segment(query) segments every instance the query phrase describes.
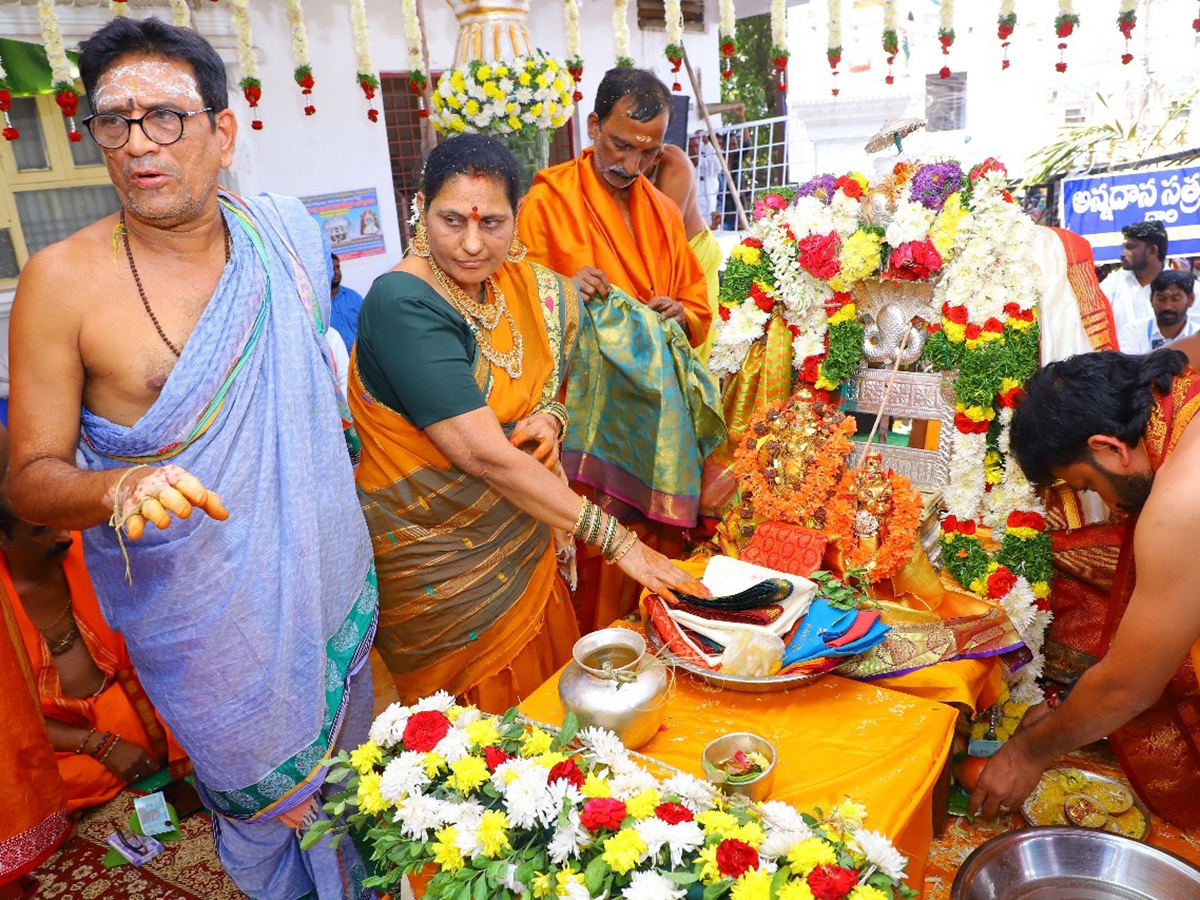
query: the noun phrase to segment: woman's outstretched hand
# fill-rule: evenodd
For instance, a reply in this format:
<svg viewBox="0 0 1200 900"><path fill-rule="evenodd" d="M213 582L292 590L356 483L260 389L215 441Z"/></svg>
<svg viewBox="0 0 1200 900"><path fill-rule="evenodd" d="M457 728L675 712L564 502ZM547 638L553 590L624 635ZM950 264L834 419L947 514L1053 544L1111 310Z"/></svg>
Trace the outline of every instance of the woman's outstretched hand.
<svg viewBox="0 0 1200 900"><path fill-rule="evenodd" d="M698 580L681 569L660 553L638 540L616 564L626 574L647 588L665 597L676 599L676 592L697 596L707 599L712 596L710 591Z"/></svg>

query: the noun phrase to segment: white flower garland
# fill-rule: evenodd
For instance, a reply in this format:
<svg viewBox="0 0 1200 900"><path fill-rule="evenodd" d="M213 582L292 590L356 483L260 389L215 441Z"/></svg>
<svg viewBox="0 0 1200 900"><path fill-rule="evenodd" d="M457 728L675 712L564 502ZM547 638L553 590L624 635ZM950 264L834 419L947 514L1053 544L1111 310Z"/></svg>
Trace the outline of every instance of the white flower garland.
<svg viewBox="0 0 1200 900"><path fill-rule="evenodd" d="M683 19L681 0L664 0L664 5L666 36L668 45L682 45Z"/></svg>
<svg viewBox="0 0 1200 900"><path fill-rule="evenodd" d="M254 48L251 25L248 8L248 0L229 0L231 11L231 20L236 34L238 58L243 78L259 79L259 71Z"/></svg>
<svg viewBox="0 0 1200 900"><path fill-rule="evenodd" d="M629 45L631 36L628 21L628 0L615 0L614 4L612 24L613 29L615 54L618 64L623 60L630 59Z"/></svg>
<svg viewBox="0 0 1200 900"><path fill-rule="evenodd" d="M736 16L734 0L720 0L719 7L719 12L720 18L718 30L720 38L733 38L736 28Z"/></svg>
<svg viewBox="0 0 1200 900"><path fill-rule="evenodd" d="M579 26L580 8L580 0L564 0L564 21L566 36L566 56L568 60L581 59L581 38Z"/></svg>
<svg viewBox="0 0 1200 900"><path fill-rule="evenodd" d="M1059 0L1058 7L1058 15L1074 15L1073 0Z"/></svg>
<svg viewBox="0 0 1200 900"><path fill-rule="evenodd" d="M840 47L842 42L842 9L841 0L828 0L829 25L827 45L829 49ZM773 12L772 26L773 41L776 41L774 13ZM786 21L783 26L782 38L786 43Z"/></svg>
<svg viewBox="0 0 1200 900"><path fill-rule="evenodd" d="M939 21L939 29L946 31L953 31L954 27L954 0L940 0Z"/></svg>
<svg viewBox="0 0 1200 900"><path fill-rule="evenodd" d="M1015 0L1001 0L999 17L1006 18L1014 12Z"/></svg>
<svg viewBox="0 0 1200 900"><path fill-rule="evenodd" d="M119 17L126 17L130 16L127 0L110 0L110 6L114 16Z"/></svg>
<svg viewBox="0 0 1200 900"><path fill-rule="evenodd" d="M356 58L357 75L375 75L364 0L350 0L350 13L353 35L353 41Z"/></svg>
<svg viewBox="0 0 1200 900"><path fill-rule="evenodd" d="M73 84L62 36L61 27L54 0L38 0L37 9L41 30L43 45L51 70L51 79L53 86L62 83Z"/></svg>
<svg viewBox="0 0 1200 900"><path fill-rule="evenodd" d="M186 0L169 0L172 17L172 22L175 26L188 28L191 27L191 11Z"/></svg>
<svg viewBox="0 0 1200 900"><path fill-rule="evenodd" d="M424 74L425 70L423 39L424 35L420 25L416 0L403 0L402 7L404 22L404 29L408 46L408 69L410 74L416 72Z"/></svg>
<svg viewBox="0 0 1200 900"><path fill-rule="evenodd" d="M883 14L883 30L888 31L895 31L897 28L897 23L896 0L885 0Z"/></svg>
<svg viewBox="0 0 1200 900"><path fill-rule="evenodd" d="M787 48L788 44L787 37L787 13L785 0L772 0L770 10L770 21L772 45L778 48Z"/></svg>
<svg viewBox="0 0 1200 900"><path fill-rule="evenodd" d="M291 31L291 47L294 64L296 68L311 66L309 53L307 32L301 0L286 0L286 11Z"/></svg>

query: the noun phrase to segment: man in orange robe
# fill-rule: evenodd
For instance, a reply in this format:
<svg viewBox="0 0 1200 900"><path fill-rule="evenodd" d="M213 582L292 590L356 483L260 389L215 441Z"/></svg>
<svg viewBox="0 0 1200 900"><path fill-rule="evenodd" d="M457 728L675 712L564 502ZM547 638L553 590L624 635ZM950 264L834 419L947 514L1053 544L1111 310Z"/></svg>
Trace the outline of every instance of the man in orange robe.
<svg viewBox="0 0 1200 900"><path fill-rule="evenodd" d="M610 286L619 287L666 319L674 319L684 330L692 347L703 346L713 320L704 271L689 245L679 207L644 176L660 159L672 110L672 94L652 73L641 69L617 67L607 72L598 89L594 111L588 116L588 134L594 145L574 160L539 172L523 202L518 230L532 260L575 278L585 303L605 298ZM636 608L638 587L614 568L604 566L597 551L580 546L579 585L575 600L583 631L603 626ZM618 514L651 546L672 558L682 550L682 528L648 520L637 522L639 511L579 482L573 488L593 495L597 503Z"/></svg>
<svg viewBox="0 0 1200 900"><path fill-rule="evenodd" d="M116 795L125 785L168 764L176 778L190 771L186 756L163 726L135 675L122 638L104 623L85 563L80 535L19 521L6 505L0 507L0 585L12 602L15 622L32 668L33 681L70 810L102 804Z"/></svg>

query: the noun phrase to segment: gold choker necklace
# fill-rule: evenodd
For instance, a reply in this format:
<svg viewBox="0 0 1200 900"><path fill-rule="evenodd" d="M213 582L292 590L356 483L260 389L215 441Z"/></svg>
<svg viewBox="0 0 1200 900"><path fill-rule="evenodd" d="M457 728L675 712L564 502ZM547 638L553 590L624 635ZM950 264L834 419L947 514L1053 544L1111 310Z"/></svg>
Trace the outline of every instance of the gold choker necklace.
<svg viewBox="0 0 1200 900"><path fill-rule="evenodd" d="M471 299L465 290L444 273L430 256L426 260L436 280L448 296L451 304L463 317L485 358L502 369L515 381L521 378L523 367L523 341L513 316L507 305L506 299L497 282L489 275L485 281L484 294L490 289L493 297L491 305ZM491 332L499 323L502 316L508 323L512 338L512 350L503 353L493 348Z"/></svg>

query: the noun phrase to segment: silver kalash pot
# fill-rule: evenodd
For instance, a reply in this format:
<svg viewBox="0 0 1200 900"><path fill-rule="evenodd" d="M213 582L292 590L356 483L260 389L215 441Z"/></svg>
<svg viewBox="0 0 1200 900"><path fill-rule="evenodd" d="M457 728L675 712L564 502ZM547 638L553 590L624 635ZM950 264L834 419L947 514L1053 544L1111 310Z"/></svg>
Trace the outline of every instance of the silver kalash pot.
<svg viewBox="0 0 1200 900"><path fill-rule="evenodd" d="M605 728L615 733L627 748L636 749L648 743L657 732L664 718L670 679L667 669L658 659L647 654L645 640L637 632L622 628L608 628L583 636L573 647L573 660L564 670L559 681L559 695L566 711L575 713L581 725Z"/></svg>

